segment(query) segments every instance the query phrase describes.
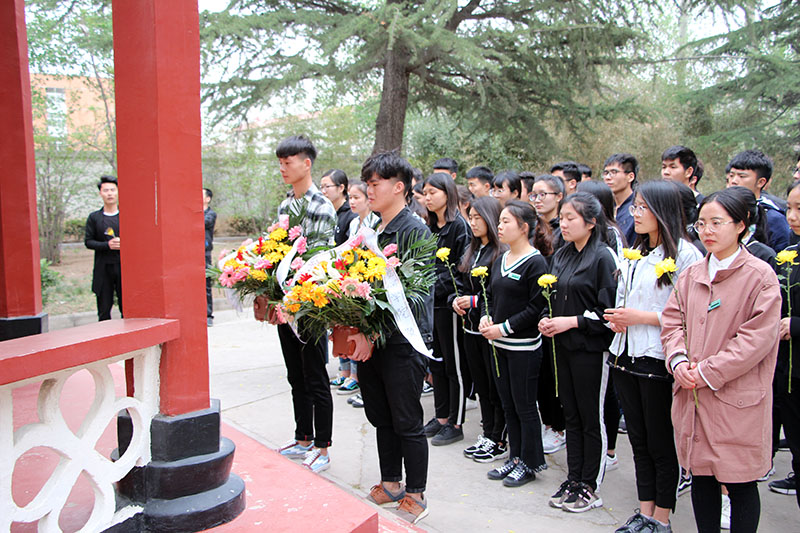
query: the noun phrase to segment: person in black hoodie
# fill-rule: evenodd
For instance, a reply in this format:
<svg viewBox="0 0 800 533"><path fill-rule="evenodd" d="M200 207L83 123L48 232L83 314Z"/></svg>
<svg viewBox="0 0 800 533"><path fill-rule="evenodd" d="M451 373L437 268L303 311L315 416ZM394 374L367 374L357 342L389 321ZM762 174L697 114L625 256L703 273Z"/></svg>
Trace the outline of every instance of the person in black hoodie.
<svg viewBox="0 0 800 533"><path fill-rule="evenodd" d="M785 278L780 280L782 300L782 317L779 328L781 341L779 345L777 364L773 385L780 404L780 417L792 456L793 471L787 478L770 482L768 487L774 492L790 494L793 488L800 507L800 495L797 491L794 473L800 472L800 363L798 359L800 352L800 342L795 341L800 338L800 267L786 263L777 268L784 277L789 270L789 284L793 286L790 291L791 297L787 299ZM790 186L787 201L786 219L794 235L800 236L800 182L796 181ZM792 244L786 250L798 253L800 248L799 244ZM792 315L788 316L789 302L791 302ZM791 393L788 391L791 379Z"/></svg>
<svg viewBox="0 0 800 533"><path fill-rule="evenodd" d="M337 247L348 239L348 232L351 220L359 216L351 210L348 199L348 188L349 182L345 172L338 169L331 169L324 173L320 181L320 189L325 196L330 200L336 210L337 219L337 223L334 230L334 242Z"/></svg>
<svg viewBox="0 0 800 533"><path fill-rule="evenodd" d="M580 191L568 197L561 209L561 231L567 244L554 255L551 271L558 279L552 299L553 319L546 316L539 323L539 329L545 336L554 337L557 356L557 390L563 405L567 431L568 478L550 499L551 506L574 512L583 512L603 505L596 492L604 476L606 443L603 407L609 369L604 363L604 354L608 349L613 334L601 317L604 310L615 304L617 262L614 252L601 241L607 230L602 207L596 197Z"/></svg>
<svg viewBox="0 0 800 533"><path fill-rule="evenodd" d="M533 204L539 216L544 218L550 226L553 234L553 245L556 250L560 248L565 244L561 236L559 213L565 194L565 188L563 180L556 176L548 174L544 174L538 176L535 180L529 199Z"/></svg>
<svg viewBox="0 0 800 533"><path fill-rule="evenodd" d="M501 401L494 381L495 367L489 342L480 334L479 327L480 316L484 314L485 306L480 280L471 275L472 268L485 267L490 270L494 262L507 247L499 242L497 228L501 207L497 199L488 196L474 199L468 209L468 216L473 238L458 267L465 293L453 300L453 310L463 318L465 328L464 351L480 403L482 432L475 444L464 450L464 456L478 462L488 463L508 456L505 435L505 418Z"/></svg>
<svg viewBox="0 0 800 533"><path fill-rule="evenodd" d="M495 351L495 381L502 403L508 428L510 458L502 465L488 472L489 479L502 480L505 486L517 487L535 479L535 473L547 468L543 452L541 426L536 404L541 358L541 335L536 327L537 319L548 306L537 281L547 270L547 262L543 255L529 243L540 220L531 206L524 202L512 200L506 203L499 220L498 233L500 241L510 247L492 265L487 294L490 314L481 316L480 333L493 344Z"/></svg>
<svg viewBox="0 0 800 533"><path fill-rule="evenodd" d="M445 260L436 259L433 354L434 360L429 363L434 380L435 417L425 425L426 435L433 437L431 444L439 446L463 440L463 431L461 427L465 418L467 390L465 375L468 370L463 351L463 329L459 319L452 308L452 301L456 293L464 293L460 276L452 275ZM467 223L460 214L456 186L449 174L435 173L426 180L423 188L428 212L428 226L438 237L437 249L446 248L450 249L448 263L458 264L471 240L471 232Z"/></svg>

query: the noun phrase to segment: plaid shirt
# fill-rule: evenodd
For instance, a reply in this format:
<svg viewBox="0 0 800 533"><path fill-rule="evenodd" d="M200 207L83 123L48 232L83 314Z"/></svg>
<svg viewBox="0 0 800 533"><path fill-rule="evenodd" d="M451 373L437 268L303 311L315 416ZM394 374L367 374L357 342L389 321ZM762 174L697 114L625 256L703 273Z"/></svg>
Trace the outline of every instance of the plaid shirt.
<svg viewBox="0 0 800 533"><path fill-rule="evenodd" d="M303 234L307 237L309 249L319 246L328 246L333 245L334 229L337 222L336 210L331 203L313 183L303 196L308 203L302 224ZM293 191L290 191L286 199L281 202L278 211L278 215L289 214L289 206L296 201Z"/></svg>

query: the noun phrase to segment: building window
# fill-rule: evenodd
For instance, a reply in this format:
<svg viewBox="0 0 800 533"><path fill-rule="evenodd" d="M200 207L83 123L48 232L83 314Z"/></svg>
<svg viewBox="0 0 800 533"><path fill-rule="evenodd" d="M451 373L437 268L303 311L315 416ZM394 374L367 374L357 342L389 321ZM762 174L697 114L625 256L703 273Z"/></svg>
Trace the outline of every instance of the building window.
<svg viewBox="0 0 800 533"><path fill-rule="evenodd" d="M67 126L66 122L67 116L66 98L65 89L61 88L46 88L47 131L49 136L57 138L64 138L67 134Z"/></svg>

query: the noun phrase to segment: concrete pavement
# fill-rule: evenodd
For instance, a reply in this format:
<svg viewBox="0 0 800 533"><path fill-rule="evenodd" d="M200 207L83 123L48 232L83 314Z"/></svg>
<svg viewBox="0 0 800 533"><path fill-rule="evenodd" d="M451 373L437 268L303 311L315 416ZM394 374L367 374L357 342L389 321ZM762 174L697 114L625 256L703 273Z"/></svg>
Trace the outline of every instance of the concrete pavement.
<svg viewBox="0 0 800 533"><path fill-rule="evenodd" d="M579 532L612 532L630 516L637 505L632 458L627 436L620 434L617 447L620 469L608 473L599 493L604 501L605 507L577 515L550 508L546 501L566 476L566 451L547 456L549 468L534 481L520 488L510 489L487 479L485 474L493 466L466 460L461 450L474 442L479 433L480 414L478 409L467 412L464 441L443 447L430 447L430 455L427 496L431 514L417 525L431 532L471 531L545 532L568 530ZM216 311L215 327L208 328L212 397L221 399L224 420L240 429L269 447L277 447L293 435L294 425L289 386L285 378L285 370L275 327L255 321L247 308L241 315L231 310ZM362 498L379 479L374 429L366 419L363 409L356 409L346 403L347 397L333 393L334 407L333 445L330 449L332 461L330 469L321 475ZM762 510L760 532L800 531L799 512L794 497L770 493L765 483L760 483ZM695 531L690 495L680 496L673 520L673 532ZM791 470L789 452L778 452L774 480L784 476ZM427 421L433 414L433 397L422 397ZM329 375L334 376L339 363L332 359L328 366Z"/></svg>

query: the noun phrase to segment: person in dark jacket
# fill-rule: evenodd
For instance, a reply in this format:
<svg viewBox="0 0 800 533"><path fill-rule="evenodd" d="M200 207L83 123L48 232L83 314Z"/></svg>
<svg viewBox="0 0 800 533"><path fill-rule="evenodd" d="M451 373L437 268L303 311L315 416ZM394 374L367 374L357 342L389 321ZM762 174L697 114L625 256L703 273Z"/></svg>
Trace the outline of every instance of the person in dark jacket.
<svg viewBox="0 0 800 533"><path fill-rule="evenodd" d="M786 291L787 279L781 279L782 309L780 327L780 339L776 371L772 386L779 400L780 408L780 417L792 456L792 471L787 478L770 482L768 487L775 492L789 494L793 488L800 507L800 495L797 491L794 473L800 472L800 361L797 360L800 353L800 318L800 266L785 263L777 267L780 274L784 276L788 273L788 283L791 287L789 298ZM800 182L796 181L790 186L787 202L787 221L794 235L800 236ZM796 244L786 248L790 252L800 253L800 246ZM790 302L792 314L788 314ZM788 391L791 382L791 393Z"/></svg>
<svg viewBox="0 0 800 533"><path fill-rule="evenodd" d="M529 201L532 201L538 215L548 222L551 228L553 237L553 246L555 250L559 249L565 244L561 236L559 213L565 194L565 188L563 180L557 176L548 174L544 174L539 176L535 179L532 191L529 196Z"/></svg>
<svg viewBox="0 0 800 533"><path fill-rule="evenodd" d="M204 220L205 234L205 264L207 269L211 264L211 253L213 249L213 240L217 213L210 208L210 203L213 197L213 192L207 188L203 188L203 195ZM213 278L206 278L207 319L207 326L213 326L213 305L212 288Z"/></svg>
<svg viewBox="0 0 800 533"><path fill-rule="evenodd" d="M615 253L603 243L601 236L606 234L607 227L600 202L592 195L580 192L567 197L561 210L561 231L567 244L554 255L551 271L558 279L552 299L552 318L546 317L539 322L539 329L545 336L554 337L557 356L557 390L563 405L567 432L568 476L550 500L550 505L574 512L583 512L603 505L596 492L604 476L606 444L603 407L609 367L604 364L604 353L608 350L613 334L602 318L604 310L615 305L617 263Z"/></svg>
<svg viewBox="0 0 800 533"><path fill-rule="evenodd" d="M351 210L348 195L348 188L349 182L347 176L344 171L337 169L332 169L324 173L320 181L320 189L325 196L330 200L336 210L337 222L334 232L334 242L337 247L347 240L351 221L359 216Z"/></svg>
<svg viewBox="0 0 800 533"><path fill-rule="evenodd" d="M474 444L464 450L464 455L477 462L488 463L508 456L505 434L506 423L502 405L494 379L496 372L491 348L487 340L480 334L479 327L480 318L486 307L480 280L470 274L472 270L479 267L485 267L490 271L495 261L507 247L499 241L497 229L501 207L499 201L489 196L473 199L468 210L469 222L473 236L469 246L458 267L464 289L461 295L453 300L453 310L463 318L465 331L464 338L464 350L480 404L482 433ZM486 277L484 283L489 283Z"/></svg>
<svg viewBox="0 0 800 533"><path fill-rule="evenodd" d="M425 370L425 355L415 350L406 338L396 329L386 333L386 345L376 349L368 360L359 362L359 375L366 416L376 430L377 445L380 467L381 481L371 488L369 498L379 505L399 502L398 511L412 522L417 522L428 514L427 501L424 497L427 479L428 459L428 445L423 429L423 411L420 401ZM396 243L398 258L414 241L431 236L430 229L406 207L406 198L411 188L412 167L394 152L383 152L371 156L363 165L361 179L367 183L370 208L381 215L381 222L378 228L380 247ZM432 342L433 293L431 292L422 305L410 306L423 340L429 347ZM401 484L404 466L406 475L405 487Z"/></svg>
<svg viewBox="0 0 800 533"><path fill-rule="evenodd" d="M547 271L547 262L543 255L529 242L541 220L530 205L524 202L513 200L506 203L499 220L498 233L501 242L510 248L493 263L489 283L489 314L483 314L480 323L480 333L494 345L496 360L495 380L502 403L508 428L510 458L502 465L488 472L489 479L502 480L504 486L517 487L535 479L535 474L547 468L543 451L541 426L536 403L542 354L541 335L536 326L537 319L548 306L538 281Z"/></svg>
<svg viewBox="0 0 800 533"><path fill-rule="evenodd" d="M85 230L85 246L95 251L93 273L92 290L96 295L98 314L98 321L110 320L114 297L116 293L120 313L122 314L122 299L120 253L120 239L118 197L118 184L115 176L101 176L97 186L104 205L102 209L92 212L87 219Z"/></svg>
<svg viewBox="0 0 800 533"><path fill-rule="evenodd" d="M434 380L435 417L425 426L426 435L433 437L431 444L439 446L463 440L463 431L461 427L465 418L467 396L470 392L467 387L467 364L463 352L463 329L459 318L452 309L452 299L464 290L460 276L451 275L451 269L455 275L453 267L459 263L471 239L471 232L467 223L459 213L457 188L449 175L442 173L432 174L425 182L424 189L428 213L428 226L438 238L437 249L446 248L450 250L447 260L436 259L436 269L433 344L433 360L430 365Z"/></svg>

